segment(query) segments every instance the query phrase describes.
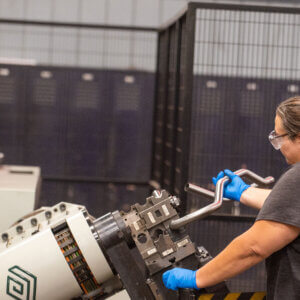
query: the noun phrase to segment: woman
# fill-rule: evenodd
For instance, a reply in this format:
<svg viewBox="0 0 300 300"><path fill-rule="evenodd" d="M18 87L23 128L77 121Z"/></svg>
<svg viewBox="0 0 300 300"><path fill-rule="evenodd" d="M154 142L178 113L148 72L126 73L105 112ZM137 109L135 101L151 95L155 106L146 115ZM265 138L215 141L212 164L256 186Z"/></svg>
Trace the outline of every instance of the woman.
<svg viewBox="0 0 300 300"><path fill-rule="evenodd" d="M239 176L228 170L222 171L212 180L214 184L225 175L230 179L224 187L224 197L239 201L248 206L261 209L253 226L247 231L233 240L221 253L203 267L195 271L177 268L168 271L163 274L163 280L166 287L175 290L179 288L201 288L213 285L232 277L246 270L267 258L266 264L267 268L267 299L300 299L300 173L300 95L286 100L279 105L276 111L275 128L269 135L269 140L276 150L280 150L290 167L286 173L282 175L272 190L261 189L248 186Z"/></svg>

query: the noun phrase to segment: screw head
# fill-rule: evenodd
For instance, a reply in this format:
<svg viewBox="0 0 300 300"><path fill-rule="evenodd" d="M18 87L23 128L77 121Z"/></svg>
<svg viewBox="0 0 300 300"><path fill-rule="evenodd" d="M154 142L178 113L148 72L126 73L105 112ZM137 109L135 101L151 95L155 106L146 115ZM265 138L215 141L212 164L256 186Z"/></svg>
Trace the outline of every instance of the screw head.
<svg viewBox="0 0 300 300"><path fill-rule="evenodd" d="M3 233L2 235L2 239L5 243L7 241L9 236L8 235L7 233Z"/></svg>
<svg viewBox="0 0 300 300"><path fill-rule="evenodd" d="M46 211L45 214L46 219L50 219L52 215L51 211Z"/></svg>
<svg viewBox="0 0 300 300"><path fill-rule="evenodd" d="M172 198L171 196L170 202L171 204L174 208L179 206L180 204L180 199L175 196L173 196Z"/></svg>
<svg viewBox="0 0 300 300"><path fill-rule="evenodd" d="M36 218L32 218L31 220L31 224L32 226L36 226L37 224L37 219Z"/></svg>
<svg viewBox="0 0 300 300"><path fill-rule="evenodd" d="M152 192L152 196L153 196L158 199L162 197L162 194L160 190L155 190Z"/></svg>
<svg viewBox="0 0 300 300"><path fill-rule="evenodd" d="M19 225L19 226L16 227L16 230L18 234L21 234L23 231L23 227Z"/></svg>
<svg viewBox="0 0 300 300"><path fill-rule="evenodd" d="M66 210L66 205L65 204L61 204L59 207L62 212Z"/></svg>

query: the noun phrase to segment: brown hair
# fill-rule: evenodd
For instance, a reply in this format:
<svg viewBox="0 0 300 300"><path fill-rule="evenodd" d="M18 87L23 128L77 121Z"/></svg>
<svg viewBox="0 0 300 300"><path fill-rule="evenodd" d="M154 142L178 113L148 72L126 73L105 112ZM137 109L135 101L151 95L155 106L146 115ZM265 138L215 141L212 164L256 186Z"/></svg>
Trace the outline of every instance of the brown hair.
<svg viewBox="0 0 300 300"><path fill-rule="evenodd" d="M300 96L294 96L296 97L289 98L284 101L280 103L276 110L276 114L282 119L283 125L287 133L292 140L300 133Z"/></svg>

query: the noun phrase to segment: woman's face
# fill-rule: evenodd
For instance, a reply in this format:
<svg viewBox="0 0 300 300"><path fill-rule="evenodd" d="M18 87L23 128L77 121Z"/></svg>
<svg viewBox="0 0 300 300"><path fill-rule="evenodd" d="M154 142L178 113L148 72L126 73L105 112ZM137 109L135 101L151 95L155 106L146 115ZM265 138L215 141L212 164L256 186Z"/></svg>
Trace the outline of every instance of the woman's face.
<svg viewBox="0 0 300 300"><path fill-rule="evenodd" d="M280 149L281 152L285 158L288 164L293 164L299 162L300 162L300 134L293 140L291 140L288 136L284 136L282 145ZM281 135L286 133L286 131L283 126L281 116L280 118L277 114L275 120L275 131L277 135Z"/></svg>

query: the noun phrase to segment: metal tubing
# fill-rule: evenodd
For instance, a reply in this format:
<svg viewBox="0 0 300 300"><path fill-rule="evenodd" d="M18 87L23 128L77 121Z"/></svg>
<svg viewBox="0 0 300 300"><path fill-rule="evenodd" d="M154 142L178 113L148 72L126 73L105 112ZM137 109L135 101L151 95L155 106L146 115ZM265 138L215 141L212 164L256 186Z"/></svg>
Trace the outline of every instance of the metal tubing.
<svg viewBox="0 0 300 300"><path fill-rule="evenodd" d="M185 216L176 220L172 221L170 224L170 228L173 230L179 229L179 228L188 224L194 221L204 217L210 214L216 210L221 207L223 199L223 193L224 185L229 179L229 177L225 176L219 180L216 185L216 190L214 194L214 202L209 205L204 207ZM241 169L234 172L237 176L246 177L261 185L267 185L274 182L274 178L270 176L265 178L258 175L249 170L245 169ZM201 194L207 197L212 197L213 192L207 190L197 186L189 184L186 188L188 188L194 192Z"/></svg>
<svg viewBox="0 0 300 300"><path fill-rule="evenodd" d="M213 203L189 214L183 217L173 221L170 224L170 228L173 230L179 229L179 228L188 224L194 221L204 217L210 214L214 211L218 209L222 204L222 199L224 183L228 181L229 180L227 176L225 176L217 182L216 186L215 199Z"/></svg>
<svg viewBox="0 0 300 300"><path fill-rule="evenodd" d="M201 195L208 199L214 199L215 197L215 193L212 191L196 185L191 183L187 183L185 187L185 191L189 192L193 192L197 194ZM231 201L230 199L226 198L223 197L223 201Z"/></svg>
<svg viewBox="0 0 300 300"><path fill-rule="evenodd" d="M274 177L270 176L264 178L249 170L245 169L240 169L234 172L234 173L239 176L243 178L243 177L247 178L251 180L259 186L266 186L274 182Z"/></svg>

